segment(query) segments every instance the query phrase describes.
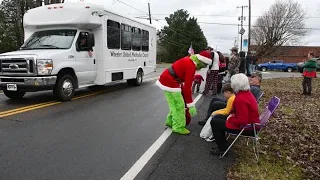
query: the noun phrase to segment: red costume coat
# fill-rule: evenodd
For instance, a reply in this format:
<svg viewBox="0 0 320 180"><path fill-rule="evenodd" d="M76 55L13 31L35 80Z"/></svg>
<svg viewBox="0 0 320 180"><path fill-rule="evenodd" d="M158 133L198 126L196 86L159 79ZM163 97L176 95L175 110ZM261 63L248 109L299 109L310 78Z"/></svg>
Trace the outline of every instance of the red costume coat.
<svg viewBox="0 0 320 180"><path fill-rule="evenodd" d="M196 104L194 104L191 91L195 73L196 71L196 66L195 62L190 59L190 57L185 57L181 59L172 64L172 68L173 68L176 74L181 80L184 84L182 93L183 93L184 100L188 107L194 106ZM160 79L159 79L156 84L163 90L169 92L181 92L181 86L170 74L168 69L167 69L160 75Z"/></svg>

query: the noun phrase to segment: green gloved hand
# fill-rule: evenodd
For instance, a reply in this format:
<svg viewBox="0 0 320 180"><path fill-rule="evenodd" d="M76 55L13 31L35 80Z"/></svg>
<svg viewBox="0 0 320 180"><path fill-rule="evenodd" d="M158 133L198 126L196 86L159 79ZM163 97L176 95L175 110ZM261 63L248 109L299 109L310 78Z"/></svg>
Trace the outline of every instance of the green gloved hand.
<svg viewBox="0 0 320 180"><path fill-rule="evenodd" d="M197 114L197 110L196 110L195 106L191 106L190 108L189 106L189 112L192 117L196 115Z"/></svg>

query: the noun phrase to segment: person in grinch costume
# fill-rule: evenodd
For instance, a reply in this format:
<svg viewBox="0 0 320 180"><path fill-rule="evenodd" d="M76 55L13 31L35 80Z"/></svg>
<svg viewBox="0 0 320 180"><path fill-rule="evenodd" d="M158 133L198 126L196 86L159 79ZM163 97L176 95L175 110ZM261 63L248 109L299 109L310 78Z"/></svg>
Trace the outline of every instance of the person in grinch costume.
<svg viewBox="0 0 320 180"><path fill-rule="evenodd" d="M195 106L195 102L193 102L192 93L192 86L196 70L199 70L206 67L212 63L211 56L209 52L203 51L199 54L191 55L178 60L174 63L161 74L159 79L155 84L163 90L170 110L166 120L166 126L172 128L172 131L176 133L186 135L191 132L186 128L185 103L187 106L192 117L197 114Z"/></svg>

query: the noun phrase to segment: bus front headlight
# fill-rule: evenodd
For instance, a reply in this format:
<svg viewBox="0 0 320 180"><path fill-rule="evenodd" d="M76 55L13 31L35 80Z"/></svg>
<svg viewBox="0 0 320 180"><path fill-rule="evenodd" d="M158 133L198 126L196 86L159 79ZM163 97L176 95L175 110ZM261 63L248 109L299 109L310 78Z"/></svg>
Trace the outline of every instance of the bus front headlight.
<svg viewBox="0 0 320 180"><path fill-rule="evenodd" d="M50 75L52 71L53 67L53 62L52 60L42 59L38 59L37 62L37 69L38 75Z"/></svg>

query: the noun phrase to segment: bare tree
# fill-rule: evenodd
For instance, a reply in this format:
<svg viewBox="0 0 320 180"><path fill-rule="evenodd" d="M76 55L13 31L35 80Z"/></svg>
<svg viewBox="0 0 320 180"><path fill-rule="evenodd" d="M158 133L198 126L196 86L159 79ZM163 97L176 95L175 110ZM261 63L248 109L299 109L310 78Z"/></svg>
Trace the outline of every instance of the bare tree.
<svg viewBox="0 0 320 180"><path fill-rule="evenodd" d="M288 1L276 1L263 16L259 17L256 22L251 32L252 39L255 51L257 52L257 56L270 56L279 47L286 44L298 44L301 38L305 36L309 33L309 30L305 28L306 13L298 2L294 2L290 0Z"/></svg>

